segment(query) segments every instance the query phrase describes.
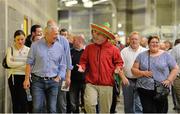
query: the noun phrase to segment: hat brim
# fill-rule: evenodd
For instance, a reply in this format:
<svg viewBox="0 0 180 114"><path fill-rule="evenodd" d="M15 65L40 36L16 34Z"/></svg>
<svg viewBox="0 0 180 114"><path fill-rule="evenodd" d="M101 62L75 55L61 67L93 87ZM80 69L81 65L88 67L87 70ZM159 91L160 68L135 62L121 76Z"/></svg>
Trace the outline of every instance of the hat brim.
<svg viewBox="0 0 180 114"><path fill-rule="evenodd" d="M111 34L111 32L107 30L102 27L95 24L91 24L91 29L94 30L95 30L103 34L109 38L109 39L113 39L114 41L115 37L113 34L112 32Z"/></svg>

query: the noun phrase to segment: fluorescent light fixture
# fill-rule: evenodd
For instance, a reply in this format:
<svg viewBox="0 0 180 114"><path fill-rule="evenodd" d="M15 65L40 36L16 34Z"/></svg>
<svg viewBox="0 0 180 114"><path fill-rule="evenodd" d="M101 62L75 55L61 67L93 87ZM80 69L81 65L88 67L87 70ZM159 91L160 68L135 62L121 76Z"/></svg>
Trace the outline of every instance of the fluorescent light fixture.
<svg viewBox="0 0 180 114"><path fill-rule="evenodd" d="M74 6L73 5L67 2L65 2L65 6L68 7Z"/></svg>
<svg viewBox="0 0 180 114"><path fill-rule="evenodd" d="M99 4L105 2L109 0L101 0L93 2L93 5Z"/></svg>
<svg viewBox="0 0 180 114"><path fill-rule="evenodd" d="M93 2L91 1L87 1L89 2L84 2L83 6L84 4L84 7L89 8L93 7Z"/></svg>
<svg viewBox="0 0 180 114"><path fill-rule="evenodd" d="M78 1L76 0L73 0L65 2L65 6L69 7L74 5L78 3Z"/></svg>
<svg viewBox="0 0 180 114"><path fill-rule="evenodd" d="M83 3L90 1L88 0L82 0Z"/></svg>

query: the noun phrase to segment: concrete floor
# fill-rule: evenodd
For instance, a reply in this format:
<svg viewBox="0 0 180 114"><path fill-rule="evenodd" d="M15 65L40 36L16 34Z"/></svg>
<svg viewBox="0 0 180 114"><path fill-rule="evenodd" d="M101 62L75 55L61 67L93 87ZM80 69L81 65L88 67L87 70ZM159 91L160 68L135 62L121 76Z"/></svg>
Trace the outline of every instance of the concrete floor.
<svg viewBox="0 0 180 114"><path fill-rule="evenodd" d="M116 108L116 112L119 113L124 113L124 103L123 105L124 102L123 101L122 88L120 92L122 93L120 93L120 97L119 101L116 102L118 102ZM174 104L173 106L172 97L171 95L168 96L168 100L169 106L168 113L174 113L172 114L177 113L178 114L174 109L173 111ZM83 112L85 111L80 108L82 114L85 113Z"/></svg>
<svg viewBox="0 0 180 114"><path fill-rule="evenodd" d="M124 113L123 96L122 93L120 94L120 102L119 105L118 104L116 108L119 109L118 113ZM168 98L168 103L169 103L169 109L168 109L168 113L177 113L175 110L173 110L173 102L172 102L172 96L170 94ZM121 91L122 92L122 91Z"/></svg>

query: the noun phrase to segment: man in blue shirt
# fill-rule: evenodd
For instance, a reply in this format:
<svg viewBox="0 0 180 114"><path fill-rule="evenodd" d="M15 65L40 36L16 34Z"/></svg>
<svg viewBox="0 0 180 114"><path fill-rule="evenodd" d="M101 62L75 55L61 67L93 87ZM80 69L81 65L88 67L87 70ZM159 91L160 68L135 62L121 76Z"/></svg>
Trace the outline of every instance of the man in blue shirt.
<svg viewBox="0 0 180 114"><path fill-rule="evenodd" d="M34 43L33 43L29 52L27 62L26 69L25 73L26 75L24 83L24 88L26 89L30 87L30 74L32 74L32 84L31 86L33 99L33 112L38 113L42 113L44 109L44 102L46 102L47 112L50 113L54 113L56 112L56 108L58 89L60 80L64 80L65 79L66 67L66 59L64 54L64 50L62 46L58 41L58 27L55 25L48 25L45 29L45 37Z"/></svg>
<svg viewBox="0 0 180 114"><path fill-rule="evenodd" d="M65 81L67 86L70 86L71 80L70 81L71 74L71 70L73 69L71 57L70 50L69 42L68 41L64 36L60 35L58 35L58 41L63 47L65 54L64 54L66 57L66 66L67 64L66 72ZM62 81L61 79L60 83L58 95L57 102L57 112L60 113L66 113L67 109L66 110L67 105L66 92L67 91L62 91L61 88L63 79ZM47 25L53 25L57 26L57 23L53 20L49 20L47 23Z"/></svg>

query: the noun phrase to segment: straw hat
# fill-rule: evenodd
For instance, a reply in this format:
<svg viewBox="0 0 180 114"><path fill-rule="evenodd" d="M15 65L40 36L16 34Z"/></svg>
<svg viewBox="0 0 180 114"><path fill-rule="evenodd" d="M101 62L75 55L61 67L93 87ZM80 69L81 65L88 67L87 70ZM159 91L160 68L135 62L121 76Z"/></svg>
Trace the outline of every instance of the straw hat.
<svg viewBox="0 0 180 114"><path fill-rule="evenodd" d="M107 22L103 23L105 24L99 25L95 24L91 24L91 28L92 30L96 30L98 32L103 34L109 38L110 39L114 40L115 38L114 34L110 31L110 24Z"/></svg>

